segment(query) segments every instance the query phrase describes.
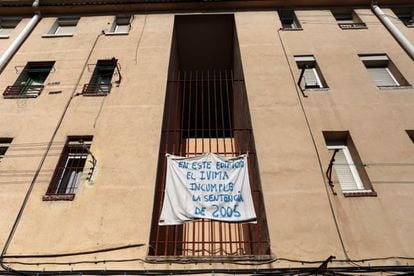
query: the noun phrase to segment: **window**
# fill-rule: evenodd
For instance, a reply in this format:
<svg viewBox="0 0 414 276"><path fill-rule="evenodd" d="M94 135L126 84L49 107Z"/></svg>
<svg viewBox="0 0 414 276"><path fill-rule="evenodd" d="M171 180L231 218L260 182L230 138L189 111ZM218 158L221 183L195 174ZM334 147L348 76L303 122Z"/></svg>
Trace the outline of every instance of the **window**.
<svg viewBox="0 0 414 276"><path fill-rule="evenodd" d="M174 30L164 111L154 202L153 215L148 254L152 257L166 257L170 260L185 257L202 257L213 258L217 257L246 258L255 255L262 255L264 259L270 256L270 250L263 196L261 188L252 129L237 37L235 30L233 15L182 15L175 17ZM249 151L248 167L253 200L257 216L257 223L232 223L201 219L181 225L160 226L158 222L163 200L165 185L165 152L188 157L210 152L230 157Z"/></svg>
<svg viewBox="0 0 414 276"><path fill-rule="evenodd" d="M55 36L72 36L76 28L76 26L79 20L79 17L59 17L55 22L49 31L47 35L44 35L44 37Z"/></svg>
<svg viewBox="0 0 414 276"><path fill-rule="evenodd" d="M50 184L46 194L43 198L45 200L73 200L74 196L79 185L87 158L90 152L89 152L93 136L69 136L63 150L54 173Z"/></svg>
<svg viewBox="0 0 414 276"><path fill-rule="evenodd" d="M390 87L409 86L409 84L396 67L389 59L387 55L383 54L379 55L361 55L359 56L361 60L367 69L368 72L371 76L377 87L384 87L382 88Z"/></svg>
<svg viewBox="0 0 414 276"><path fill-rule="evenodd" d="M357 14L351 10L333 10L332 13L335 18L337 22L339 27L342 29L365 29L367 28L365 23L363 23Z"/></svg>
<svg viewBox="0 0 414 276"><path fill-rule="evenodd" d="M14 138L2 138L4 137L0 138L0 163L3 158L4 158L5 154L9 147L13 139Z"/></svg>
<svg viewBox="0 0 414 276"><path fill-rule="evenodd" d="M414 143L414 130L406 130L407 133L412 142Z"/></svg>
<svg viewBox="0 0 414 276"><path fill-rule="evenodd" d="M282 28L284 30L300 30L302 29L300 24L293 10L282 10L278 12L280 20L281 20Z"/></svg>
<svg viewBox="0 0 414 276"><path fill-rule="evenodd" d="M3 94L4 98L35 98L40 95L44 87L44 83L52 69L55 61L50 61L48 62L29 62L24 68L22 72L16 81L14 85L8 86Z"/></svg>
<svg viewBox="0 0 414 276"><path fill-rule="evenodd" d="M0 18L0 38L8 38L11 33L14 29L19 23L20 22L20 18L10 17L2 17L4 18Z"/></svg>
<svg viewBox="0 0 414 276"><path fill-rule="evenodd" d="M130 29L131 24L130 26L131 16L129 15L118 15L116 17L109 33L106 33L106 35L121 34L128 34Z"/></svg>
<svg viewBox="0 0 414 276"><path fill-rule="evenodd" d="M372 188L367 174L350 135L348 131L336 131L326 132L323 133L330 156L330 162L328 166L327 176L330 183L339 182L342 191L345 196L362 195L376 195ZM335 182L332 176L332 170L333 168L336 175L336 180Z"/></svg>
<svg viewBox="0 0 414 276"><path fill-rule="evenodd" d="M110 91L112 86L111 82L114 72L117 67L117 59L114 58L109 60L98 60L91 78L89 83L84 85L82 93L85 96L104 96L111 92Z"/></svg>
<svg viewBox="0 0 414 276"><path fill-rule="evenodd" d="M327 88L327 85L315 60L314 56L308 55L310 56L296 56L294 57L297 64L298 69L300 70L299 85L303 85L301 84L304 83L304 89L316 89Z"/></svg>
<svg viewBox="0 0 414 276"><path fill-rule="evenodd" d="M404 9L395 9L394 12L397 16L404 24L406 26L410 28L414 28L414 8L406 8Z"/></svg>

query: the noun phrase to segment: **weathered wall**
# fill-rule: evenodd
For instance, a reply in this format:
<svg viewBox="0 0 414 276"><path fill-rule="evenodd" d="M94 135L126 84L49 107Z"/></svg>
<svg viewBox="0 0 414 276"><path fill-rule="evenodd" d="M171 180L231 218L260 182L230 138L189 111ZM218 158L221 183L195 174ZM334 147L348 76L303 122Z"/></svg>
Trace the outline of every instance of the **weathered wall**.
<svg viewBox="0 0 414 276"><path fill-rule="evenodd" d="M414 64L369 9L356 10L368 27L364 30L341 30L328 10L305 10L296 12L304 30L291 32L279 31L280 23L277 12L239 12L235 17L251 114L269 229L272 253L278 257L306 260L322 260L333 254L339 259L345 258L329 202L331 198L347 253L351 259L390 256L413 256L414 243L413 203L409 196L413 194L413 186L403 181L414 181L412 166L370 166L366 168L378 197L345 198L337 187L338 196L333 196L326 186L311 137L312 132L321 159L322 169L326 170L330 158L322 134L323 130L349 130L364 163L414 163L414 147L404 129L414 129L412 88L400 90L379 90L374 84L357 54L386 53L410 83L414 83ZM74 96L37 180L7 254L45 254L83 251L143 242L144 247L88 256L54 259L60 261L104 259L145 258L147 253L166 83L174 18L173 14L135 15L129 36L105 36L100 34L112 24L113 16L82 16L73 37L43 38L56 18L44 17L0 76L0 91L14 82L23 66L29 61L56 60L55 69L45 83L61 82L57 85L47 85L39 98L14 100L0 98L0 137L15 137L13 144L0 164L0 205L0 246L4 245L21 203L63 111L72 94L78 93L89 80L93 66L88 66L77 85L84 64L95 64L98 59L117 58L121 66L122 82L113 88L107 97ZM73 201L42 201L67 135L94 135L91 150L99 161L93 184L88 183L84 176ZM313 53L329 86L329 91L308 92L308 98L298 96L289 66L298 79L293 55ZM151 265L140 262L87 264L66 266L44 266L49 269L157 268L208 268L212 265ZM289 267L289 262L274 263L273 267ZM214 268L234 266L215 263ZM311 134L306 123L304 112L308 116ZM62 90L61 94L47 94L55 90ZM287 60L282 45L287 50ZM304 113L299 100L303 101Z"/></svg>

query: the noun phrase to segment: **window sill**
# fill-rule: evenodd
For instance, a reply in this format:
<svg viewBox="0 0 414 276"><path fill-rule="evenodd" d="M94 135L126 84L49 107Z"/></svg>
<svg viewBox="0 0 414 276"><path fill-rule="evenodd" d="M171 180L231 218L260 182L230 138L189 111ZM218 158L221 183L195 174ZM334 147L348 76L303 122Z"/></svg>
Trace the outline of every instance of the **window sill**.
<svg viewBox="0 0 414 276"><path fill-rule="evenodd" d="M207 259L210 263L217 263L233 261L243 261L256 262L254 261L260 262L272 260L274 259L274 256L268 255L242 255L238 256L231 255L227 256L171 256L147 256L145 260L149 262L160 263L167 263L182 262L184 261L192 263L196 263L203 262Z"/></svg>
<svg viewBox="0 0 414 276"><path fill-rule="evenodd" d="M402 90L411 89L414 87L411 85L404 85L402 86L376 86L381 90Z"/></svg>
<svg viewBox="0 0 414 276"><path fill-rule="evenodd" d="M44 201L72 201L74 200L75 194L51 194L49 195L44 195L42 199Z"/></svg>
<svg viewBox="0 0 414 276"><path fill-rule="evenodd" d="M353 191L343 191L343 195L346 197L376 197L377 195L378 194L374 191L370 190L355 190Z"/></svg>
<svg viewBox="0 0 414 276"><path fill-rule="evenodd" d="M105 36L116 36L120 35L121 36L125 36L129 34L129 32L105 32Z"/></svg>
<svg viewBox="0 0 414 276"><path fill-rule="evenodd" d="M304 91L309 92L316 92L320 91L324 92L325 91L329 91L329 88L305 88Z"/></svg>
<svg viewBox="0 0 414 276"><path fill-rule="evenodd" d="M0 39L9 39L10 38L9 35L0 35Z"/></svg>
<svg viewBox="0 0 414 276"><path fill-rule="evenodd" d="M338 26L343 30L351 30L364 29L368 29L368 27L364 24L366 23L338 23Z"/></svg>
<svg viewBox="0 0 414 276"><path fill-rule="evenodd" d="M49 38L64 37L73 37L73 34L44 34L43 33L42 38Z"/></svg>
<svg viewBox="0 0 414 276"><path fill-rule="evenodd" d="M281 28L282 31L303 31L303 28Z"/></svg>

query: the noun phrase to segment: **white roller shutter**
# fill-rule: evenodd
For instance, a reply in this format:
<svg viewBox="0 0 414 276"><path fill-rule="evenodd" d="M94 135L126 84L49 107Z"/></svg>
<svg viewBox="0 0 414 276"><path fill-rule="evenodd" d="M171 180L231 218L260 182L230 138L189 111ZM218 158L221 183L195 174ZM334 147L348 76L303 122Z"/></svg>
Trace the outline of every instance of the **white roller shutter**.
<svg viewBox="0 0 414 276"><path fill-rule="evenodd" d="M314 87L321 88L322 86L320 80L317 74L317 72L315 68L306 68L304 74L305 88L316 88Z"/></svg>
<svg viewBox="0 0 414 276"><path fill-rule="evenodd" d="M328 149L334 150L339 149L335 156L335 161L333 165L334 169L341 187L342 191L346 192L347 191L351 191L364 190L364 188L355 165L352 160L352 158L347 146L328 146Z"/></svg>
<svg viewBox="0 0 414 276"><path fill-rule="evenodd" d="M391 73L387 67L380 67L376 68L367 68L368 71L372 77L376 85L380 87L385 86L399 86L398 82L396 80Z"/></svg>

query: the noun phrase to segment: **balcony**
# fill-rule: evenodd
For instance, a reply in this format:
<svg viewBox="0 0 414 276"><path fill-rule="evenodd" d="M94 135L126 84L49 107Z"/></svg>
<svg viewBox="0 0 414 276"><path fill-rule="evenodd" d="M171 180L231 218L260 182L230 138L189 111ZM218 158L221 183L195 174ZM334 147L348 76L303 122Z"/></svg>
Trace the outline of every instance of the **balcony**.
<svg viewBox="0 0 414 276"><path fill-rule="evenodd" d="M348 29L367 29L367 27L365 23L338 23L338 24L340 28L345 30Z"/></svg>
<svg viewBox="0 0 414 276"><path fill-rule="evenodd" d="M81 94L84 96L105 96L110 93L110 92L112 85L111 83L107 84L85 84L84 86Z"/></svg>
<svg viewBox="0 0 414 276"><path fill-rule="evenodd" d="M44 85L11 85L13 86L8 86L5 90L3 94L3 97L7 99L24 98L34 98L38 97L41 93L44 87Z"/></svg>

